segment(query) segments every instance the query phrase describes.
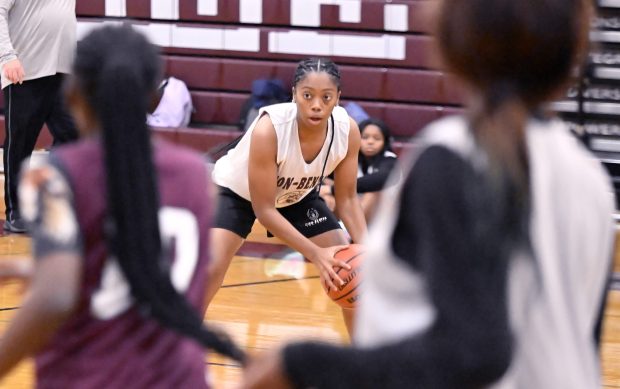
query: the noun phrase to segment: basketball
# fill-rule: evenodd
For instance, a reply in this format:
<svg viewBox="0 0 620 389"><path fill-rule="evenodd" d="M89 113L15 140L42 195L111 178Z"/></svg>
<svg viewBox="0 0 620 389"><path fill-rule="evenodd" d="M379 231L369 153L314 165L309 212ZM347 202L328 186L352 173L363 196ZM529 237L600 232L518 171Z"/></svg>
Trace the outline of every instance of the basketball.
<svg viewBox="0 0 620 389"><path fill-rule="evenodd" d="M343 308L354 308L359 297L359 286L362 280L361 273L361 264L363 260L364 249L362 245L356 244L352 244L347 248L336 253L334 257L339 260L343 261L351 266L351 270L344 269L339 267L335 269L337 275L346 283L337 290L328 290L327 284L323 282L323 287L329 297L336 303Z"/></svg>

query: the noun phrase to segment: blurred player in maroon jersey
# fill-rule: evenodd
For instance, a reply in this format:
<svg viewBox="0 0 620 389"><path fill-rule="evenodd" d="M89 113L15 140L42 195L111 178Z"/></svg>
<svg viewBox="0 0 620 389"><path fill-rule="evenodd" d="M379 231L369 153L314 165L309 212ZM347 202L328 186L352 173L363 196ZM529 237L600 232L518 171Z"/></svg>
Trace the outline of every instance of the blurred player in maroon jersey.
<svg viewBox="0 0 620 389"><path fill-rule="evenodd" d="M125 26L103 28L93 32L80 42L73 70L75 75L67 89L67 97L82 135L81 142L54 150L46 163L24 172L20 193L23 216L30 224L33 240L34 265L30 290L0 343L0 376L4 375L25 356L36 355L37 387L74 388L96 388L159 387L198 388L207 387L205 376L204 345L241 362L245 356L227 338L205 329L198 311L202 308L205 288L210 212L207 170L201 156L161 141L151 141L145 121L145 114L161 76L159 53L142 35Z"/></svg>

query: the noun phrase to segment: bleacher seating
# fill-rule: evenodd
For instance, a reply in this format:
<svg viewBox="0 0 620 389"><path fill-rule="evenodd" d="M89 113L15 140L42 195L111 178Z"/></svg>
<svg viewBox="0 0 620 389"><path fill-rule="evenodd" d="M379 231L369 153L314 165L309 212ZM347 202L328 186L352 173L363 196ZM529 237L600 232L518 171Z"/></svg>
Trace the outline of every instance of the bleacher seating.
<svg viewBox="0 0 620 389"><path fill-rule="evenodd" d="M155 129L160 136L205 151L236 138L240 133L236 126L243 103L249 97L252 81L258 78L276 77L290 84L296 64L300 59L318 55L331 57L340 65L342 76L342 103L355 100L371 115L382 119L392 128L397 152L410 147L408 140L428 123L442 116L459 112L461 99L459 89L453 79L435 68L430 52L432 41L428 34L430 29L422 7L425 1L409 0L307 1L277 0L246 2L238 0L147 0L77 0L79 35L102 23L129 21L148 34L154 42L161 46L165 73L185 81L190 90L195 108L189 128ZM51 137L45 128L36 146L46 148L51 145Z"/></svg>
<svg viewBox="0 0 620 389"><path fill-rule="evenodd" d="M431 53L432 40L428 34L431 28L422 8L426 1L416 0L328 0L310 0L303 2L288 0L249 1L235 0L77 0L79 35L102 23L128 21L146 33L153 41L161 46L166 75L173 76L185 81L191 92L195 108L189 128L155 129L162 137L205 151L239 136L237 125L242 104L248 98L253 80L258 78L277 77L290 84L296 64L300 59L313 56L328 56L340 65L342 75L342 102L356 101L371 115L383 119L393 129L397 152L410 147L408 140L429 122L442 116L459 112L461 100L459 88L453 80L434 66Z"/></svg>

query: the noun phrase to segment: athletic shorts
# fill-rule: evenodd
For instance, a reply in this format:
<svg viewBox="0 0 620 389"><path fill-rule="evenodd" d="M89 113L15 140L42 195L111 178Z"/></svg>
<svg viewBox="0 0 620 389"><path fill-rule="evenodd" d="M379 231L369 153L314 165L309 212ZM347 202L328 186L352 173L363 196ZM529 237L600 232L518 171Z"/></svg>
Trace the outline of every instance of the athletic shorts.
<svg viewBox="0 0 620 389"><path fill-rule="evenodd" d="M287 220L305 237L309 238L325 232L341 228L336 217L329 209L323 199L313 190L301 200L295 204L277 209L283 217ZM216 212L212 227L225 229L233 232L245 239L249 234L256 218L250 202L226 187L218 187L219 192ZM268 231L268 236L272 236Z"/></svg>

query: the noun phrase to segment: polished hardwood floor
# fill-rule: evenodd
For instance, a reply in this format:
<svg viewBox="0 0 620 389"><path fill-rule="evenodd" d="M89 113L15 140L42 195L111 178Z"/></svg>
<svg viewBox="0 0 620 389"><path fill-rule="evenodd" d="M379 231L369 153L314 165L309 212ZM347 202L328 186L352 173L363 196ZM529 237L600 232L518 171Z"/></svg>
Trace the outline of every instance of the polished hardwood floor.
<svg viewBox="0 0 620 389"><path fill-rule="evenodd" d="M206 319L212 325L220 327L231 334L236 341L252 353L273 347L287 340L312 338L339 343L347 343L348 339L338 308L325 295L319 283L316 270L296 255L283 256L288 252L275 245L276 251L265 257L264 251L254 248L242 251L252 255L236 256L225 279L224 286L214 300ZM604 389L620 389L620 284L616 289L610 290L608 304L605 316L605 329L602 350ZM241 378L241 369L232 362L211 353L206 359L210 380L214 388L234 388ZM0 285L0 335L18 308L23 294L22 285L13 281ZM29 238L22 235L6 234L0 237L0 259L30 255ZM33 373L31 361L25 361L0 383L0 389L33 388ZM620 259L616 260L616 270L620 273Z"/></svg>
<svg viewBox="0 0 620 389"><path fill-rule="evenodd" d="M228 273L224 285L213 302L207 318L208 322L229 332L235 340L252 352L263 350L277 345L286 340L314 338L344 344L349 341L338 308L328 300L320 286L316 270L298 257L276 259L253 256L236 256ZM604 341L602 347L604 382L604 389L620 388L620 290L611 290L606 313ZM241 371L235 364L212 353L206 359L211 382L215 388L234 388L240 379ZM24 288L17 282L13 281L0 285L0 334L20 304ZM0 236L0 260L29 254L29 238L19 235ZM31 361L25 361L0 383L1 389L28 388L34 386Z"/></svg>
<svg viewBox="0 0 620 389"><path fill-rule="evenodd" d="M210 324L223 329L232 335L234 339L251 353L270 348L289 339L313 338L339 343L349 341L338 307L326 297L319 283L317 272L314 267L306 263L299 257L291 259L275 259L256 257L239 256L234 259L227 275L224 285L212 303L207 319ZM214 388L232 388L239 382L241 371L234 363L213 353L206 358L211 382ZM15 280L0 285L0 333L2 333L21 302L23 287ZM32 363L26 360L4 380L0 382L1 389L33 387ZM0 236L0 259L28 253L29 239L18 235Z"/></svg>

